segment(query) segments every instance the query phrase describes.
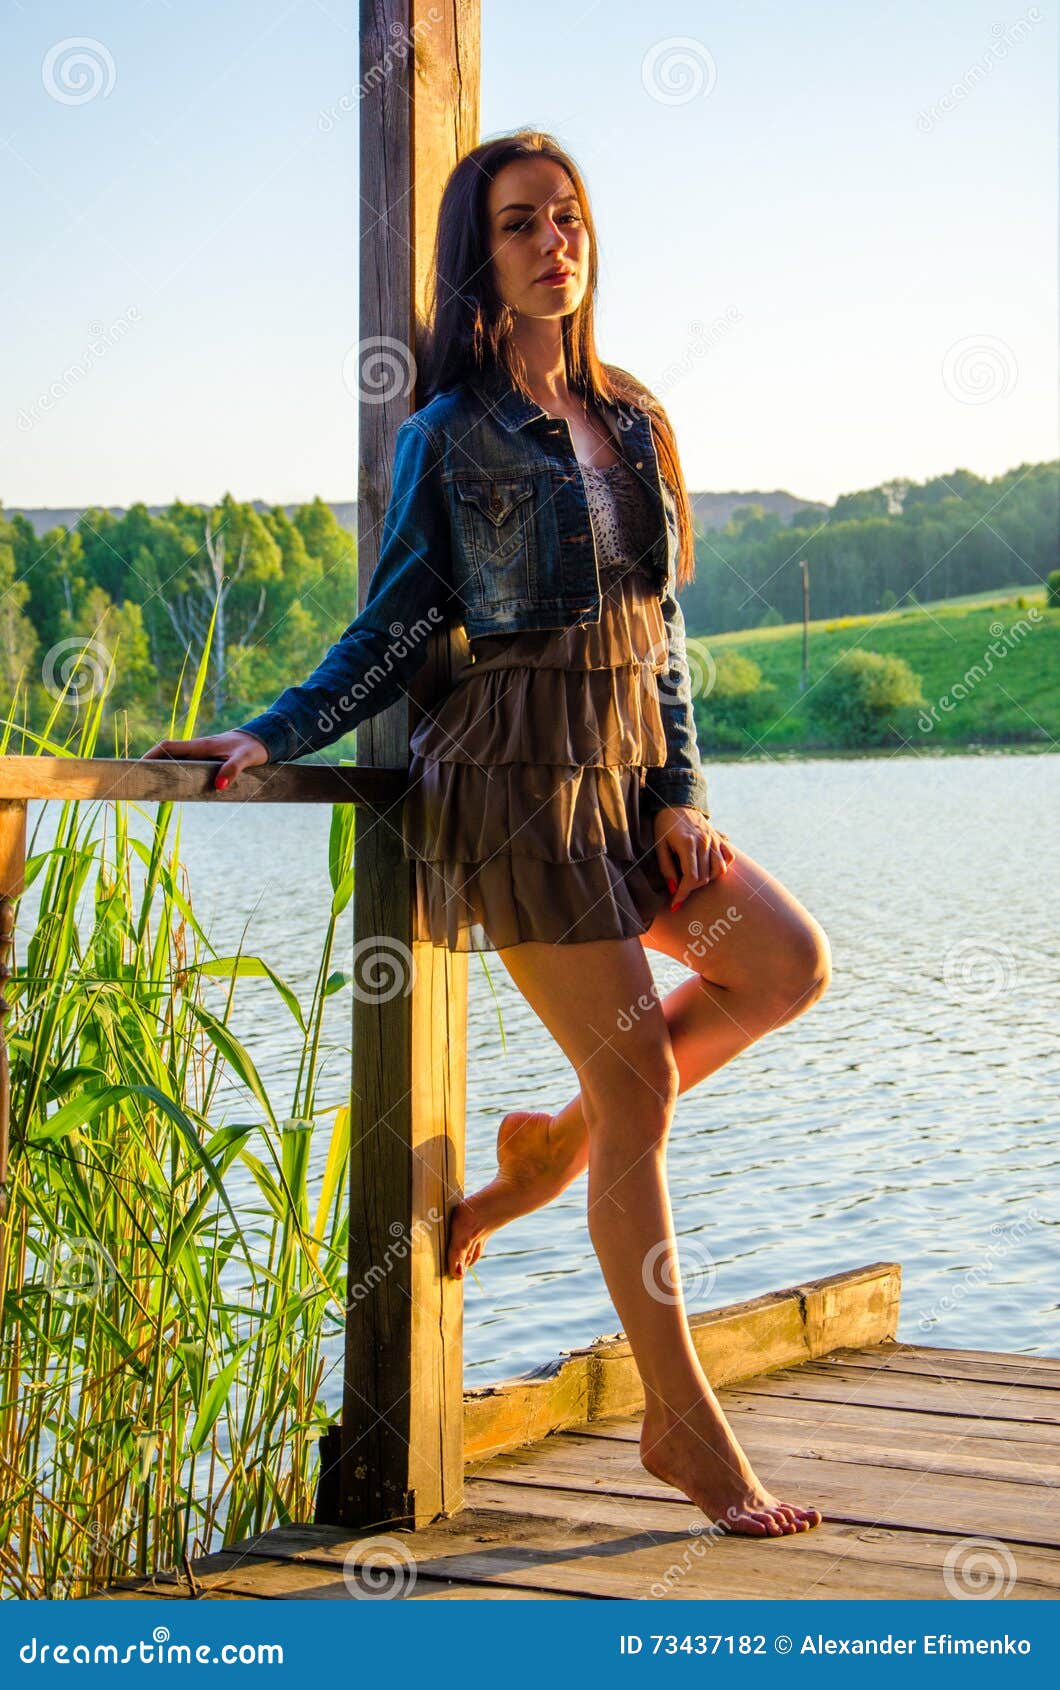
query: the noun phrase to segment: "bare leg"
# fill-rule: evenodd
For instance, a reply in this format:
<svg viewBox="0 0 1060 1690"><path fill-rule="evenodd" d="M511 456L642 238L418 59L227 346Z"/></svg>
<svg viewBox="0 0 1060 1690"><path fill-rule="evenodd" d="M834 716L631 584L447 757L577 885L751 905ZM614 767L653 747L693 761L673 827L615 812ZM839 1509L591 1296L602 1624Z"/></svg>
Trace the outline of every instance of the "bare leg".
<svg viewBox="0 0 1060 1690"><path fill-rule="evenodd" d="M685 962L694 973L660 1001L677 1067L680 1096L761 1037L804 1012L823 993L829 978L828 943L820 927L790 893L751 858L733 846L734 860L724 876L695 892L678 912L662 911L640 942ZM553 1116L544 1111L512 1111L502 1119L497 1140L498 1173L485 1187L458 1202L450 1218L447 1270L457 1278L477 1262L490 1235L500 1227L554 1199L589 1166L589 1139L581 1092Z"/></svg>
<svg viewBox="0 0 1060 1690"><path fill-rule="evenodd" d="M677 1094L677 1070L662 1008L651 990L651 975L642 946L634 939L565 946L525 943L499 953L515 982L572 1063L579 1078L589 1137L589 1231L618 1315L632 1348L645 1390L646 1408L640 1455L649 1472L678 1487L710 1517L737 1533L761 1536L808 1529L820 1520L819 1511L778 1500L758 1481L703 1372L692 1341L679 1288L660 1296L657 1286L680 1287L665 1164L665 1147ZM626 1012L631 1004L646 1005L632 1024Z"/></svg>

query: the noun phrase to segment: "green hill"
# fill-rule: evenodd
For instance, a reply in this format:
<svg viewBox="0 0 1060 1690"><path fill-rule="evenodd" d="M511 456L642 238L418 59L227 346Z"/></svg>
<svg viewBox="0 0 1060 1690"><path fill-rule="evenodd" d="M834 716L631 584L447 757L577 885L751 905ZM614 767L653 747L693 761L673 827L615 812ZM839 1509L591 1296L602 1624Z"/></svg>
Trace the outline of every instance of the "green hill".
<svg viewBox="0 0 1060 1690"><path fill-rule="evenodd" d="M918 678L923 703L900 712L885 743L929 747L1024 743L1045 746L1060 744L1060 609L1046 609L1046 590L1022 586L880 613L809 623L807 693L800 691L803 631L800 623L720 634L688 641L699 743L704 751L767 752L783 749L817 750L850 745L824 729L814 713L824 681L844 653L853 650L902 659Z"/></svg>

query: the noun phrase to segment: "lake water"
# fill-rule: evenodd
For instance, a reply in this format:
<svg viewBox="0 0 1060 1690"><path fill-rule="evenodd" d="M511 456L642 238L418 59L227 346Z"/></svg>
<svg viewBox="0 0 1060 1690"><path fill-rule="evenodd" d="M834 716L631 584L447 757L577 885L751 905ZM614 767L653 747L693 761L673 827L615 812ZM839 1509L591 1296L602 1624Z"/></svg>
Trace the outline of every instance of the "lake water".
<svg viewBox="0 0 1060 1690"><path fill-rule="evenodd" d="M699 1311L884 1259L902 1264L901 1341L1060 1356L1057 1290L1058 1043L1060 758L997 753L708 763L713 818L734 841L783 882L824 925L833 947L832 988L806 1015L764 1038L679 1100L669 1151L670 1180L687 1306ZM196 912L222 954L243 946L266 961L308 1001L326 920L328 813L307 806L245 807L185 807L182 845ZM510 1377L619 1326L586 1230L584 1175L558 1201L494 1235L465 1290L465 1382L472 1386ZM493 954L486 957L508 1039L506 1057L482 957L470 958L467 1190L490 1177L499 1116L517 1105L558 1108L575 1092L574 1074ZM238 992L233 1026L254 1056L280 1116L288 1113L296 1063L288 1013L268 986L248 981ZM348 1076L350 992L331 1000L323 1097L343 1102ZM681 966L653 952L648 959L663 993L685 977ZM332 967L351 969L352 913L347 910ZM232 1090L228 1119L261 1118L258 1107ZM339 1366L330 1372L329 1406L339 1403Z"/></svg>

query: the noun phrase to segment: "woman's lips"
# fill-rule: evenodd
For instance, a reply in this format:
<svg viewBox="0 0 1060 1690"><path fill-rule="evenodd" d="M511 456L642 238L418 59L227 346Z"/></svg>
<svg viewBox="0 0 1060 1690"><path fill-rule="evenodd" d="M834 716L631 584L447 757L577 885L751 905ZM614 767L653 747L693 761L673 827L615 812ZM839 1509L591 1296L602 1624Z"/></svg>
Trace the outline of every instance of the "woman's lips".
<svg viewBox="0 0 1060 1690"><path fill-rule="evenodd" d="M572 279L572 274L568 272L562 272L548 275L538 279L540 283L548 285L559 285Z"/></svg>

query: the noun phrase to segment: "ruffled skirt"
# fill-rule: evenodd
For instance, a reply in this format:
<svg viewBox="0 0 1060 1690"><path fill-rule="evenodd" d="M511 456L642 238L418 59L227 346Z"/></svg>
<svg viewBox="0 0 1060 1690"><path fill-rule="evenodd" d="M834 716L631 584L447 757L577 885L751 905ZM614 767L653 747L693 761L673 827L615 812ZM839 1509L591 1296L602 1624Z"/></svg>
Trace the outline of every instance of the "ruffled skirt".
<svg viewBox="0 0 1060 1690"><path fill-rule="evenodd" d="M402 811L405 856L415 863L414 937L458 951L501 949L528 940L565 943L640 935L669 900L649 817L641 812L646 769L665 765L667 752L656 678L666 668L667 638L659 598L645 570L637 565L601 567L601 620L596 624L477 638L470 643L470 658L441 704L418 724L410 740L409 785Z"/></svg>

